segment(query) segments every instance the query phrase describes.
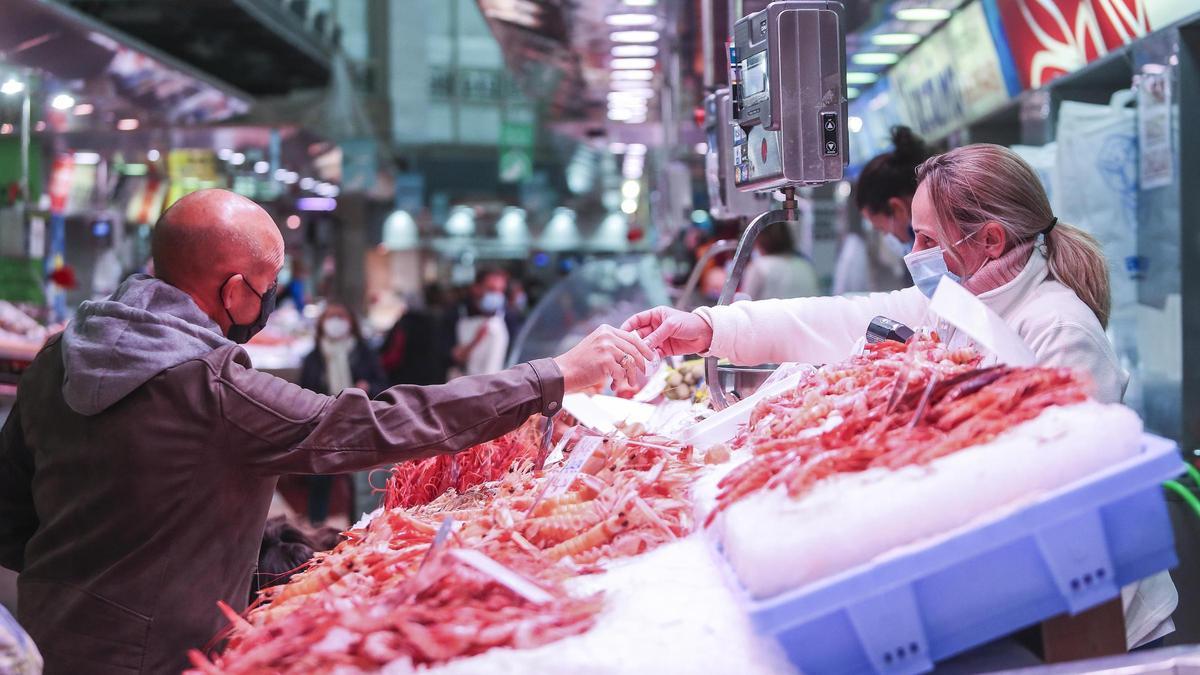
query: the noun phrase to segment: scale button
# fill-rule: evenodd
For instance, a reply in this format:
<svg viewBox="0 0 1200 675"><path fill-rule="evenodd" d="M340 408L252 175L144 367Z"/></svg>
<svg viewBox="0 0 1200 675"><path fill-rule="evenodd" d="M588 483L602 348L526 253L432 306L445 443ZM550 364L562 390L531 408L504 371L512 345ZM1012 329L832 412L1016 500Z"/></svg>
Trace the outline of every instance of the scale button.
<svg viewBox="0 0 1200 675"><path fill-rule="evenodd" d="M826 141L825 146L825 154L830 155L836 155L838 152L837 143L834 141Z"/></svg>
<svg viewBox="0 0 1200 675"><path fill-rule="evenodd" d="M825 122L825 130L831 132L836 130L836 124L832 118L827 118Z"/></svg>

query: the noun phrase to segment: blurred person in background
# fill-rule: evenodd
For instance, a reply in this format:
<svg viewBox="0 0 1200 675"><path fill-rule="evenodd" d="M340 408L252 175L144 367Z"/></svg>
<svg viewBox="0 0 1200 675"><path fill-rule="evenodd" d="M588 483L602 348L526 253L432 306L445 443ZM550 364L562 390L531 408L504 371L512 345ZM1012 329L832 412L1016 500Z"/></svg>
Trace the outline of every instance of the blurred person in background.
<svg viewBox="0 0 1200 675"><path fill-rule="evenodd" d="M390 385L403 384L429 385L445 383L450 362L450 348L446 317L446 295L440 285L427 283L420 295L415 295L408 301L404 312L384 339L380 356Z"/></svg>
<svg viewBox="0 0 1200 675"><path fill-rule="evenodd" d="M838 254L833 275L831 295L872 291L871 272L862 215L852 210L846 210L839 219L838 228L839 237Z"/></svg>
<svg viewBox="0 0 1200 675"><path fill-rule="evenodd" d="M874 229L883 234L883 244L899 259L913 250L912 202L917 188L917 168L934 154L925 143L906 126L897 126L892 129L893 150L874 157L863 168L856 187L856 200L863 217L869 221Z"/></svg>
<svg viewBox="0 0 1200 675"><path fill-rule="evenodd" d="M505 271L495 268L486 268L478 272L474 283L469 289L466 303L460 310L455 327L456 345L451 353L455 365L463 375L478 375L496 372L503 369L508 349L510 337L504 319L504 314L509 276Z"/></svg>
<svg viewBox="0 0 1200 675"><path fill-rule="evenodd" d="M361 389L373 398L386 388L385 377L377 355L366 342L361 333L358 321L344 304L329 303L317 323L316 346L302 361L299 385L317 393L335 396L350 388ZM314 527L323 524L329 515L330 498L334 477L329 475L308 476L308 516Z"/></svg>
<svg viewBox="0 0 1200 675"><path fill-rule="evenodd" d="M290 299L297 310L302 312L308 301L306 290L307 274L306 266L301 257L293 257L289 269L281 274L280 283L279 300L281 304L285 300Z"/></svg>
<svg viewBox="0 0 1200 675"><path fill-rule="evenodd" d="M769 225L760 232L754 244L759 255L751 260L745 270L741 288L751 299L791 298L812 296L820 294L819 282L812 263L796 251L791 229L787 223L780 222Z"/></svg>
<svg viewBox="0 0 1200 675"><path fill-rule="evenodd" d="M507 294L507 302L504 314L504 318L509 338L510 345L518 336L526 320L529 309L529 301L524 283L521 279L513 278L508 285Z"/></svg>

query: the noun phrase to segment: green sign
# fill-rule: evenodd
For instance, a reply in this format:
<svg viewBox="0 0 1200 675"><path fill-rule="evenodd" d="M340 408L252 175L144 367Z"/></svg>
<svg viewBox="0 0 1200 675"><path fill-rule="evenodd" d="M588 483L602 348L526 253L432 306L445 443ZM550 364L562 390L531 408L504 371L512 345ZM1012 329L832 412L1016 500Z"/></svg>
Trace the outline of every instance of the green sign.
<svg viewBox="0 0 1200 675"><path fill-rule="evenodd" d="M43 260L37 259L0 257L0 300L28 303L43 303L44 297Z"/></svg>
<svg viewBox="0 0 1200 675"><path fill-rule="evenodd" d="M499 180L503 183L519 183L528 179L532 174L533 165L532 158L527 150L512 148L501 150L499 165Z"/></svg>
<svg viewBox="0 0 1200 675"><path fill-rule="evenodd" d="M503 183L517 183L525 181L532 175L533 163L532 150L535 144L535 127L531 121L521 121L505 120L500 127L499 149L500 153L499 166L499 180Z"/></svg>

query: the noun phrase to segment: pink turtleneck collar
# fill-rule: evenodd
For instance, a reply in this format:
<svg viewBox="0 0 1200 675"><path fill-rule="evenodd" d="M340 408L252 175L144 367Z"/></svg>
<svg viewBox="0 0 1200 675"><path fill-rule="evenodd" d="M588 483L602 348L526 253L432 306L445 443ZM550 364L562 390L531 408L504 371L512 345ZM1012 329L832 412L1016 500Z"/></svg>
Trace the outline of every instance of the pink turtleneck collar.
<svg viewBox="0 0 1200 675"><path fill-rule="evenodd" d="M963 285L969 291L977 296L1000 287L1010 282L1017 277L1027 264L1032 253L1035 242L1031 240L1015 246L998 258L987 261L980 269L969 277Z"/></svg>

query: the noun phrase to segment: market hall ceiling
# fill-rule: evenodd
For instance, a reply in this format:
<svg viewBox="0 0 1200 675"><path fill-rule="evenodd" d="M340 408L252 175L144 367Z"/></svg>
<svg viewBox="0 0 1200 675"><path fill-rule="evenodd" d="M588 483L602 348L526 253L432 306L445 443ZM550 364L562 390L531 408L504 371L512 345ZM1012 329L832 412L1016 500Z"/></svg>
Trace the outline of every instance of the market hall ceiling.
<svg viewBox="0 0 1200 675"><path fill-rule="evenodd" d="M278 0L54 0L70 6L255 96L283 95L292 91L324 87L328 83L330 63L340 33L324 13L317 13L311 21L303 17L308 3L283 3Z"/></svg>

